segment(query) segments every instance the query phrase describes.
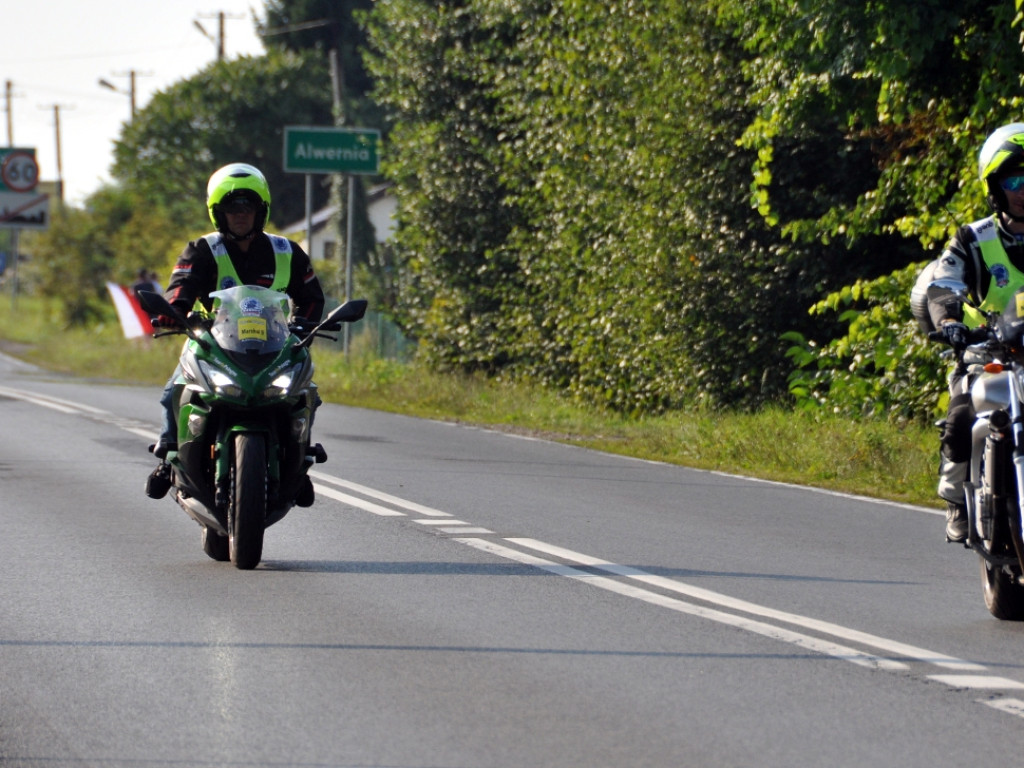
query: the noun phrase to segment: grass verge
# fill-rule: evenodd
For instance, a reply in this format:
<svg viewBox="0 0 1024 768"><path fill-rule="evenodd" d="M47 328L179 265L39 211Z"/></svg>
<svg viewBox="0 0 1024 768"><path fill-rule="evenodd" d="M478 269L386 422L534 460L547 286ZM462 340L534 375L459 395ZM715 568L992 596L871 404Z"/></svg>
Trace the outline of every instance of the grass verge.
<svg viewBox="0 0 1024 768"><path fill-rule="evenodd" d="M914 425L899 426L879 421L858 421L770 408L754 414L677 412L655 417L624 419L530 386L471 377L437 374L415 365L380 359L354 344L349 358L318 344L316 356L318 386L325 401L436 419L472 423L641 458L937 507L934 489L938 442L933 430ZM8 295L0 298L0 350L50 370L108 381L161 385L175 365L182 339L125 340L115 319L89 329L60 330L50 306L38 300L20 297L15 311Z"/></svg>

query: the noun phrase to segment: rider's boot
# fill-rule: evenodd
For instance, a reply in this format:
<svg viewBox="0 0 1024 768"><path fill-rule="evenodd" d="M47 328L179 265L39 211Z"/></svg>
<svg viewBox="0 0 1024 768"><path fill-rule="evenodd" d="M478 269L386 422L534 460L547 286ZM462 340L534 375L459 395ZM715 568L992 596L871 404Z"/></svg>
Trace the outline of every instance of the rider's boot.
<svg viewBox="0 0 1024 768"><path fill-rule="evenodd" d="M946 524L946 538L947 542L962 543L967 539L968 529L968 521L967 510L965 505L949 501L947 501Z"/></svg>
<svg viewBox="0 0 1024 768"><path fill-rule="evenodd" d="M165 461L161 461L160 465L151 473L146 482L145 491L147 496L154 499L159 499L165 497L171 486L171 465Z"/></svg>
<svg viewBox="0 0 1024 768"><path fill-rule="evenodd" d="M177 444L170 441L162 436L157 443L149 446L149 451L162 461L147 479L145 490L147 496L154 499L159 499L165 497L171 486L171 465L164 460L170 451L177 451Z"/></svg>

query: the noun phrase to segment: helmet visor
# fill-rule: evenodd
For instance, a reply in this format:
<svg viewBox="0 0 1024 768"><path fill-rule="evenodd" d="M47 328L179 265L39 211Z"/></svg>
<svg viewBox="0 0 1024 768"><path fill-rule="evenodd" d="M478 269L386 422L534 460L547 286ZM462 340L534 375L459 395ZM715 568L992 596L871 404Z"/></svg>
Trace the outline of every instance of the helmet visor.
<svg viewBox="0 0 1024 768"><path fill-rule="evenodd" d="M257 207L257 200L251 195L243 192L233 194L226 197L219 205L220 210L226 213L248 213L255 212Z"/></svg>

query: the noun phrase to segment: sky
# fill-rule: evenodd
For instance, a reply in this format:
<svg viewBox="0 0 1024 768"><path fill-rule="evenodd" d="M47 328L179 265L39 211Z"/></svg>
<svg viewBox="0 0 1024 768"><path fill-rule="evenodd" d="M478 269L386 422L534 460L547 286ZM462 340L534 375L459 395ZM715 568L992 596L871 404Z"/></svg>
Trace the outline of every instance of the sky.
<svg viewBox="0 0 1024 768"><path fill-rule="evenodd" d="M51 181L58 179L56 116L59 112L61 166L67 204L79 205L109 179L109 169L113 161L113 145L130 116L130 71L135 71L136 110L144 108L153 94L197 73L217 58L218 14L224 11L224 58L263 54L264 49L254 30L253 13L264 16L262 0L90 0L16 0L4 3L0 18L5 33L0 48L0 147L35 148L40 180ZM118 88L118 92L99 85L101 78ZM209 39L194 25L197 20L214 40ZM9 115L6 83L11 82Z"/></svg>

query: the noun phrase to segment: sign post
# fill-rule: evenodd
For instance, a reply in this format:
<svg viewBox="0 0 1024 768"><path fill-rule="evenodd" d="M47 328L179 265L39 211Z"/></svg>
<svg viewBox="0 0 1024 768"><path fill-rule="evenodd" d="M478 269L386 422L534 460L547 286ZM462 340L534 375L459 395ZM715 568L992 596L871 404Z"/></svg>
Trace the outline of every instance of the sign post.
<svg viewBox="0 0 1024 768"><path fill-rule="evenodd" d="M348 175L348 197L345 260L345 302L351 298L352 271L352 231L354 212L354 195L355 175L376 175L379 171L379 155L380 131L376 129L341 127L285 126L284 131L284 158L283 167L286 172L306 173L307 246L312 247L311 196L311 174L323 174L340 173ZM348 354L349 324L344 325L344 352Z"/></svg>
<svg viewBox="0 0 1024 768"><path fill-rule="evenodd" d="M10 260L12 266L11 283L12 308L16 308L18 295L19 235L20 229L47 229L49 225L49 195L38 192L39 172L34 148L0 147L0 229L12 229L10 240L11 249Z"/></svg>
<svg viewBox="0 0 1024 768"><path fill-rule="evenodd" d="M49 198L47 194L38 192L39 174L34 148L0 148L0 228L9 229L47 229L49 225Z"/></svg>

